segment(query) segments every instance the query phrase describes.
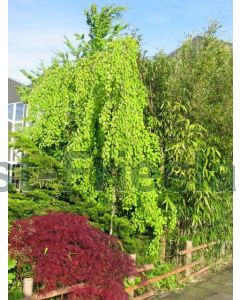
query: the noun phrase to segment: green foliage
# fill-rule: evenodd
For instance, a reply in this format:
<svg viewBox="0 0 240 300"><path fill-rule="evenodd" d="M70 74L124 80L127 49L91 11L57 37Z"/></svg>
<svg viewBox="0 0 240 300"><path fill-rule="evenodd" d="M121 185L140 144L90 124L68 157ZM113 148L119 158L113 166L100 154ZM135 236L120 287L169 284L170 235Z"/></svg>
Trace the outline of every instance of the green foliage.
<svg viewBox="0 0 240 300"><path fill-rule="evenodd" d="M132 286L133 286L142 282L142 278L140 277L134 277L133 279L125 278L124 283L124 287L126 288Z"/></svg>
<svg viewBox="0 0 240 300"><path fill-rule="evenodd" d="M9 224L11 227L12 222L19 219L22 219L37 215L43 215L50 211L72 212L88 216L89 220L93 225L98 227L105 232L109 232L110 228L111 212L111 207L109 207L96 201L84 201L76 195L71 194L68 198L68 203L64 200L58 200L53 197L50 197L47 193L42 190L35 189L31 191L23 194L18 192L13 193L9 193L9 204L8 208L9 210L8 214ZM114 221L114 226L115 230L114 235L119 238L119 242L125 251L129 253L139 253L139 258L144 260L144 256L147 248L146 245L146 239L135 233L135 229L126 216L115 216Z"/></svg>
<svg viewBox="0 0 240 300"><path fill-rule="evenodd" d="M89 10L85 12L87 23L90 29L89 35L90 39L88 46L91 53L95 53L96 51L103 50L105 45L106 41L110 41L121 33L125 28L126 30L127 25L119 23L113 24L114 20L121 18L121 14L127 9L123 6L116 6L112 5L103 7L99 13L97 7L94 3Z"/></svg>
<svg viewBox="0 0 240 300"><path fill-rule="evenodd" d="M22 299L23 297L23 295L21 285L19 280L18 279L17 266L17 262L16 260L9 256L8 259L8 288L9 292L8 299L13 300Z"/></svg>
<svg viewBox="0 0 240 300"><path fill-rule="evenodd" d="M21 287L18 287L13 289L9 292L8 299L11 300L19 300L23 299L24 296L22 292Z"/></svg>
<svg viewBox="0 0 240 300"><path fill-rule="evenodd" d="M61 185L63 185L62 170L63 168L61 163L53 156L49 155L45 152L40 149L26 136L21 132L13 132L12 135L14 139L10 144L11 147L20 151L24 154L21 160L22 167L16 171L16 176L20 179L21 185L20 190L24 191L36 189L41 189L41 193L47 193L51 196L59 197L61 190ZM14 192L14 189L10 189L9 192Z"/></svg>
<svg viewBox="0 0 240 300"><path fill-rule="evenodd" d="M145 279L151 279L171 271L177 267L172 263L165 263L163 264L156 264L155 268L152 270L146 271L144 274L144 279L141 276L135 277L132 279L126 278L124 281L124 286L126 287L133 286L142 282ZM177 275L173 275L169 277L153 284L150 286L156 288L162 292L168 290L174 290L182 286L179 284L177 279ZM148 289L148 287L144 287L138 290L139 294L146 292L146 289Z"/></svg>
<svg viewBox="0 0 240 300"><path fill-rule="evenodd" d="M199 40L196 46L191 36L184 42L177 55L173 60L171 68L171 88L172 98L186 106L187 110L187 115L191 122L199 124L208 130L208 134L205 137L207 141L218 148L222 155L225 161L232 161L232 97L233 56L231 45L218 39L216 33L220 26L217 22L213 22Z"/></svg>
<svg viewBox="0 0 240 300"><path fill-rule="evenodd" d="M89 9L84 11L86 18L86 23L89 27L89 37L87 40L84 34L80 34L76 33L74 36L74 41L72 41L66 36L64 36L64 42L68 50L65 52L59 50L52 59L52 65L49 67L45 67L43 63L38 67L36 71L27 72L26 70L20 70L28 79L32 83L36 82L40 77L44 76L46 71L50 68L54 68L59 65L63 65L71 63L73 64L83 57L91 55L98 51L104 50L107 42L111 41L121 36L121 35L128 26L128 25L123 23L121 19L122 13L128 9L124 6L107 5L102 7L99 12L97 5L92 4ZM24 86L20 88L20 93L26 102L26 95L28 95L32 89L32 86Z"/></svg>
<svg viewBox="0 0 240 300"><path fill-rule="evenodd" d="M140 65L141 73L149 92L149 104L146 114L146 121L149 128L159 135L162 147L164 166L164 183L168 191L167 196L166 209L173 204L177 209L177 228L172 232L168 231L168 237L175 235L175 241L180 242L181 237L197 235L207 237L208 241L212 239L231 239L232 232L231 209L232 211L231 185L226 186L226 179L230 177L231 170L227 169L225 162L231 159L231 146L232 142L231 129L232 85L232 55L230 46L215 37L216 26L215 22L204 34L198 45L194 45L190 37L172 58L160 53L152 59L141 58ZM223 126L225 131L221 130L219 126Z"/></svg>
<svg viewBox="0 0 240 300"><path fill-rule="evenodd" d="M71 210L68 203L61 201L49 196L41 190L35 190L26 194L16 193L9 193L8 214L9 222L10 226L12 222L16 220L29 217L35 215L41 215L46 213L46 212L51 210L56 211L66 211Z"/></svg>
<svg viewBox="0 0 240 300"><path fill-rule="evenodd" d="M158 282L153 284L156 288L162 291L167 290L175 290L175 289L180 287L181 286L178 282L177 279L177 275L173 275L169 277ZM165 264L160 264L156 265L155 269L152 270L147 272L147 278L150 279L161 275L171 271L177 267L172 263L163 263Z"/></svg>
<svg viewBox="0 0 240 300"><path fill-rule="evenodd" d="M10 256L8 259L8 285L12 285L16 277L15 269L17 262L16 260L11 258Z"/></svg>
<svg viewBox="0 0 240 300"><path fill-rule="evenodd" d="M172 103L177 102L185 106L186 110L185 115L192 124L198 124L203 126L208 131L205 135L205 139L208 143L217 147L221 153L224 161L232 161L232 71L233 63L232 46L216 37L216 33L220 26L217 22L213 22L205 32L200 36L194 38L190 35L173 56L168 56L161 52L155 56L152 60L143 59L142 77L149 88L150 101L149 102L151 111L159 118L162 102L158 100L168 97Z"/></svg>
<svg viewBox="0 0 240 300"><path fill-rule="evenodd" d="M122 24L122 22L115 22L120 20L122 14L127 8L123 6L112 6L114 5L104 6L99 12L97 7L94 3L89 10L85 10L86 22L89 27L89 41L86 40L84 34L75 34L75 42L77 43L76 47L72 41L71 43L70 39L65 36L65 44L68 48L68 52L63 52L59 51L56 57L53 61L53 63L59 62L63 64L70 61L76 62L82 57L90 55L98 51L104 50L107 42L111 41L117 37L127 28L127 24Z"/></svg>
<svg viewBox="0 0 240 300"><path fill-rule="evenodd" d="M161 211L161 179L160 166L161 160L158 137L154 134L145 129L143 114L147 101L147 97L144 87L139 79L137 60L138 52L138 45L136 41L129 37L108 43L105 50L78 61L76 67L66 65L47 70L44 77L39 78L35 85L28 100L29 110L28 120L32 123L31 127L26 128L23 134L36 145L38 149L56 157L60 162L65 163L68 178L66 179L71 189L85 201L97 201L111 208L110 232L112 234L116 216L127 215L139 233L150 232L154 237L149 249L150 256L155 256L159 249L158 239L168 221L168 217ZM49 168L51 164L47 163L45 167ZM44 160L49 159L45 154Z"/></svg>

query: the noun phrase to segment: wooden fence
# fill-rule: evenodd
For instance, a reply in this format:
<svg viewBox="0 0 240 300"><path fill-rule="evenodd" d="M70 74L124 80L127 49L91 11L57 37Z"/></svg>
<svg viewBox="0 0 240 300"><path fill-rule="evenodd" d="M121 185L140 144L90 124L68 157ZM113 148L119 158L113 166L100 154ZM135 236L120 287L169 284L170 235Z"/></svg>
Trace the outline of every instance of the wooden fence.
<svg viewBox="0 0 240 300"><path fill-rule="evenodd" d="M194 272L194 267L198 265L204 265L205 262L204 257L202 257L194 262L192 255L196 251L205 249L214 246L219 242L214 241L207 244L203 244L198 246L193 246L191 241L186 241L186 249L179 251L179 256L185 256L185 264L173 270L166 273L147 280L143 280L141 283L127 287L125 290L129 295L129 299L138 300L143 300L151 297L155 294L154 290L150 290L144 294L136 296L134 295L135 291L141 288L151 285L176 274L184 272L185 274L185 279L190 277L195 276L207 271L209 268L209 266L205 266ZM23 300L42 300L51 298L67 294L71 291L72 288L77 287L83 287L83 284L77 284L70 287L66 287L47 292L43 295L39 294L35 294L24 298ZM137 269L138 273L142 273L146 272L155 268L153 264L147 264ZM130 281L134 282L134 278L131 276ZM136 256L131 257L135 260Z"/></svg>
<svg viewBox="0 0 240 300"><path fill-rule="evenodd" d="M192 261L192 253L196 252L196 251L205 249L213 246L217 244L219 242L215 241L211 242L207 244L203 244L198 246L193 247L192 242L193 241L186 241L186 249L179 251L178 255L183 256L185 256L185 264L171 271L161 275L155 277L138 284L131 286L125 289L125 291L131 295L130 299L141 300L146 299L154 295L154 291L152 290L140 296L134 297L134 291L141 288L158 282L171 276L175 275L179 273L185 272L185 280L190 277L196 276L202 274L200 273L206 272L209 268L209 266L205 266L194 272L193 273L193 268L198 265L204 265L205 261L204 257L201 258L196 261Z"/></svg>

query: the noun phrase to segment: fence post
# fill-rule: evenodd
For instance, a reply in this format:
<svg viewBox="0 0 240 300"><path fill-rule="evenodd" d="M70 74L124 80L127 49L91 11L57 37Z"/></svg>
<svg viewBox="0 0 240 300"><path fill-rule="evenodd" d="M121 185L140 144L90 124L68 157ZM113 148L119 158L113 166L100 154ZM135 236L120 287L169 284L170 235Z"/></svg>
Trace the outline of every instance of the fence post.
<svg viewBox="0 0 240 300"><path fill-rule="evenodd" d="M192 253L187 253L185 259L185 263L187 264L191 264L192 262ZM192 249L192 241L186 241L186 250L188 250ZM187 269L185 272L185 275L188 276L191 274L191 269Z"/></svg>
<svg viewBox="0 0 240 300"><path fill-rule="evenodd" d="M130 254L131 259L135 262L136 262L136 254ZM136 278L134 276L130 276L129 278L129 282L134 282L134 278ZM129 291L129 296L132 297L134 297L134 291L130 292Z"/></svg>
<svg viewBox="0 0 240 300"><path fill-rule="evenodd" d="M32 296L33 292L33 278L25 278L23 281L23 293L25 297L27 297Z"/></svg>
<svg viewBox="0 0 240 300"><path fill-rule="evenodd" d="M166 252L166 238L164 234L162 237L161 235L160 242L160 263L164 263L165 262Z"/></svg>
<svg viewBox="0 0 240 300"><path fill-rule="evenodd" d="M220 254L222 257L225 256L226 252L226 243L224 242L222 242L220 252Z"/></svg>

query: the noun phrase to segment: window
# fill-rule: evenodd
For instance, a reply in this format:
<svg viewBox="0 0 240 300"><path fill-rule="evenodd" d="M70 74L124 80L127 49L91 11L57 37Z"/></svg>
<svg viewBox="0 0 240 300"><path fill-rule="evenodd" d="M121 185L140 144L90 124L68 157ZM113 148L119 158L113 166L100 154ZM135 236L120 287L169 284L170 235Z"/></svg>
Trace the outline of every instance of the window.
<svg viewBox="0 0 240 300"><path fill-rule="evenodd" d="M15 121L21 121L23 119L24 115L24 104L22 103L17 103L16 106L16 112Z"/></svg>
<svg viewBox="0 0 240 300"><path fill-rule="evenodd" d="M15 186L18 190L20 187L20 177L19 179L20 175L19 172L20 168L20 164L15 164L17 165L12 165L12 184L15 185Z"/></svg>
<svg viewBox="0 0 240 300"><path fill-rule="evenodd" d="M17 131L22 129L23 127L23 123L22 122L20 123L15 123L14 126L14 131Z"/></svg>
<svg viewBox="0 0 240 300"><path fill-rule="evenodd" d="M8 118L9 120L13 120L13 104L8 104Z"/></svg>
<svg viewBox="0 0 240 300"><path fill-rule="evenodd" d="M8 131L9 133L12 132L13 128L13 126L11 122L8 122Z"/></svg>

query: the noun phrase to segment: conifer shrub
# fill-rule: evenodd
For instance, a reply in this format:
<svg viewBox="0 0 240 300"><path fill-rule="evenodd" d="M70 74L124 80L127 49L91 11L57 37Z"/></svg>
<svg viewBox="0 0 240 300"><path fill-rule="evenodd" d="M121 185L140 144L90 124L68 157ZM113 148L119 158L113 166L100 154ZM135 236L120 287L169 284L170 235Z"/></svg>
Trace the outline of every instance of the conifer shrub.
<svg viewBox="0 0 240 300"><path fill-rule="evenodd" d="M120 250L119 241L89 224L87 217L71 213L53 212L43 216L35 216L22 220L18 220L13 223L9 237L9 245L10 255L18 261L17 266L19 273L23 269L23 265L31 265L35 286L35 292L43 293L58 288L66 286L71 286L80 283L84 284L84 288L73 288L69 294L67 299L89 299L120 300L129 299L124 290L123 281L126 276L136 274L135 264L128 255Z"/></svg>

